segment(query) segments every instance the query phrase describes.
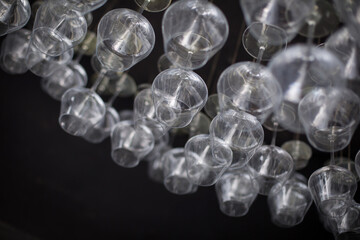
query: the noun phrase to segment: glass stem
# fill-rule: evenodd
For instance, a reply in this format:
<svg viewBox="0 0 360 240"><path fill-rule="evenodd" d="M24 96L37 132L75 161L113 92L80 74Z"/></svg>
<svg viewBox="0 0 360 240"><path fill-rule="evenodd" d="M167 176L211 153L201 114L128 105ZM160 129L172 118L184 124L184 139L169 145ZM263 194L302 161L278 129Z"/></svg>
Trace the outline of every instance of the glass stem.
<svg viewBox="0 0 360 240"><path fill-rule="evenodd" d="M264 52L266 49L264 45L260 45L259 51L258 54L256 63L260 64L262 60Z"/></svg>
<svg viewBox="0 0 360 240"><path fill-rule="evenodd" d="M330 165L334 165L335 164L335 160L334 147L334 140L330 140L330 149L331 153L330 160Z"/></svg>
<svg viewBox="0 0 360 240"><path fill-rule="evenodd" d="M143 12L150 2L152 0L145 0L144 2L138 10L139 13L142 14L143 14Z"/></svg>
<svg viewBox="0 0 360 240"><path fill-rule="evenodd" d="M275 121L273 123L274 128L273 129L273 133L272 137L271 146L275 146L276 145L277 131L278 127L278 123L279 122Z"/></svg>
<svg viewBox="0 0 360 240"><path fill-rule="evenodd" d="M80 51L77 56L75 60L74 61L75 63L79 63L81 60L83 56L84 55L82 51Z"/></svg>
<svg viewBox="0 0 360 240"><path fill-rule="evenodd" d="M107 71L103 68L102 68L94 84L92 85L91 90L95 92L97 88L100 84L104 77Z"/></svg>

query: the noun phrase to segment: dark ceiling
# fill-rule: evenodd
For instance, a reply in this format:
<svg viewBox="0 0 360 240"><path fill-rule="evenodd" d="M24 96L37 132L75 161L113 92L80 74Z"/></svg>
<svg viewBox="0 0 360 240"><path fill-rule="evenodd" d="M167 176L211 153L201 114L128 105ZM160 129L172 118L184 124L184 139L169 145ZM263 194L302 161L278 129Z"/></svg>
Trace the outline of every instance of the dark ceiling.
<svg viewBox="0 0 360 240"><path fill-rule="evenodd" d="M98 145L90 144L82 139L68 135L58 126L59 103L48 96L40 89L40 78L29 72L23 75L9 75L1 71L0 106L0 141L0 239L122 239L143 238L166 239L239 239L243 240L266 239L310 239L327 240L333 238L321 225L314 206L312 206L303 223L290 229L283 229L271 224L266 197L259 196L246 216L239 218L231 218L224 215L219 210L214 187L201 188L193 195L179 196L169 193L163 186L148 179L146 162L133 169L128 169L117 166L110 157L110 139ZM230 25L230 35L225 47L203 68L197 71L207 83L211 93L216 92L216 81L222 71L233 62L252 60L243 49L239 38L243 25L241 10L236 0L215 0L214 3L220 7L227 17ZM155 29L157 41L154 50L149 57L132 68L129 73L138 83L151 82L158 73L156 62L162 53L161 20L163 13L144 13ZM321 167L330 155L315 151L308 167L300 172L308 177L315 170ZM107 4L95 12L95 20L109 10L109 6L137 9L132 0L109 0ZM359 147L360 132L358 128L350 147L337 155L349 156L353 159ZM118 110L131 108L132 99L117 99L115 106ZM278 134L278 145L295 137L292 133L282 132ZM92 71L89 64L90 58L83 58L81 62L86 68L90 77ZM270 143L271 132L266 131L265 143ZM175 144L182 147L185 141L178 139ZM359 191L355 200L360 201ZM305 140L304 136L299 137Z"/></svg>

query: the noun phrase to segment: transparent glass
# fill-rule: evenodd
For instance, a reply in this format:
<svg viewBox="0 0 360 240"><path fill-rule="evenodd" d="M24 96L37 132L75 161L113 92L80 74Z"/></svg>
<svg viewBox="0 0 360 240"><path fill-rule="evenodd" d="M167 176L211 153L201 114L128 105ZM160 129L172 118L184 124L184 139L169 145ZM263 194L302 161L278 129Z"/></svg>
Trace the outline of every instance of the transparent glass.
<svg viewBox="0 0 360 240"><path fill-rule="evenodd" d="M280 147L289 153L292 157L294 161L295 167L294 165L295 170L299 170L305 168L308 164L309 161L312 156L312 150L310 146L306 143L302 141L298 140L291 140L286 142Z"/></svg>
<svg viewBox="0 0 360 240"><path fill-rule="evenodd" d="M171 0L135 0L135 3L140 7L149 12L159 12L164 10L169 7L170 3L171 5Z"/></svg>
<svg viewBox="0 0 360 240"><path fill-rule="evenodd" d="M341 18L346 24L349 28L351 33L356 39L360 39L360 19L359 17L360 3L359 1L349 0L334 0L335 5L338 13L340 14Z"/></svg>
<svg viewBox="0 0 360 240"><path fill-rule="evenodd" d="M204 109L207 115L212 119L221 111L220 108L219 99L218 94L213 94L209 96L207 101L204 107Z"/></svg>
<svg viewBox="0 0 360 240"><path fill-rule="evenodd" d="M97 38L96 33L89 31L88 30L84 39L79 45L75 47L75 52L88 56L91 56L95 54L96 50L96 44Z"/></svg>
<svg viewBox="0 0 360 240"><path fill-rule="evenodd" d="M108 137L109 137L112 129L120 120L120 118L118 112L112 107L107 104L104 118L98 123L92 126L88 129L83 137L83 138L89 142L94 143L99 143L101 142Z"/></svg>
<svg viewBox="0 0 360 240"><path fill-rule="evenodd" d="M347 27L344 27L337 31L328 38L325 43L325 48L330 50L334 54L338 57L338 59L342 61L345 66L345 78L351 81L359 81L360 73L360 69L359 65L360 61L360 49L357 44L357 40L353 37Z"/></svg>
<svg viewBox="0 0 360 240"><path fill-rule="evenodd" d="M274 146L263 145L257 149L255 153L247 164L251 172L259 185L259 194L264 195L268 195L272 187L277 184L282 184L290 177L293 172L294 168L294 162L292 158L289 153L282 149L278 147Z"/></svg>
<svg viewBox="0 0 360 240"><path fill-rule="evenodd" d="M68 89L76 87L83 87L87 84L88 78L87 80L87 75L85 69L77 62L72 61L66 65L62 65L57 69L56 69L54 73L47 77L41 79L41 86L44 91L56 100L60 101L63 95Z"/></svg>
<svg viewBox="0 0 360 240"><path fill-rule="evenodd" d="M135 126L144 125L148 127L152 132L155 139L158 139L168 132L169 128L164 124L158 121L156 117L156 112L152 96L152 92L151 89L147 88L138 93L135 98L134 103L134 120Z"/></svg>
<svg viewBox="0 0 360 240"><path fill-rule="evenodd" d="M148 162L148 166L147 171L149 178L154 181L159 183L163 183L164 181L164 167L163 160L162 156L163 156L165 152L169 151L171 148L168 143L169 139L168 140L169 136L168 133L161 138L156 141L155 144L154 148L145 158Z"/></svg>
<svg viewBox="0 0 360 240"><path fill-rule="evenodd" d="M26 56L31 36L31 31L25 29L21 29L17 31L9 34L8 34L4 40L2 41L0 57L0 67L6 72L10 74L23 74L28 70L25 63Z"/></svg>
<svg viewBox="0 0 360 240"><path fill-rule="evenodd" d="M251 0L239 0L245 20L248 26L254 22L259 22L267 26L267 31L272 31L273 28L276 32L278 28L283 29L286 33L287 38L278 40L282 40L276 45L281 45L292 40L296 35L302 26L304 25L307 18L311 13L313 9L314 5L314 1L312 0L290 1L286 0L259 0L255 1ZM257 39L261 39L262 33L261 28L257 28L251 30L252 35ZM277 37L277 34L272 35Z"/></svg>
<svg viewBox="0 0 360 240"><path fill-rule="evenodd" d="M190 124L193 118L204 106L207 100L208 92L206 84L200 76L191 71L180 69L169 69L160 73L154 80L152 86L152 93L156 114L158 121L170 128L182 128Z"/></svg>
<svg viewBox="0 0 360 240"><path fill-rule="evenodd" d="M123 110L119 112L119 116L121 120L122 121L133 121L134 115L133 111L131 110Z"/></svg>
<svg viewBox="0 0 360 240"><path fill-rule="evenodd" d="M229 105L231 109L236 108L240 111L244 111L254 116L262 123L266 120L271 113L279 107L282 97L282 89L278 82L267 68L259 64L251 62L241 62L232 65L224 70L220 76L217 85L217 89L220 107L222 109L227 109Z"/></svg>
<svg viewBox="0 0 360 240"><path fill-rule="evenodd" d="M28 0L1 0L0 3L0 36L6 35L7 34L18 30L25 26L29 19L30 19L31 13L31 8L29 3Z"/></svg>
<svg viewBox="0 0 360 240"><path fill-rule="evenodd" d="M308 186L315 204L320 212L326 216L331 218L335 218L343 216L346 212L346 208L354 196L357 188L357 184L355 176L348 170L338 166L330 165L321 168L315 171L310 177L308 182Z"/></svg>
<svg viewBox="0 0 360 240"><path fill-rule="evenodd" d="M183 130L187 132L189 136L190 137L191 137L202 134L208 134L209 132L209 128L211 121L204 113L200 112L198 112L192 120L191 123L181 130Z"/></svg>
<svg viewBox="0 0 360 240"><path fill-rule="evenodd" d="M336 239L358 239L360 235L360 204L355 202L356 201L352 201L347 207L345 215L337 220L337 230L335 234Z"/></svg>
<svg viewBox="0 0 360 240"><path fill-rule="evenodd" d="M171 62L178 67L191 70L200 68L205 65L210 58L223 47L227 39L229 31L228 23L225 16L218 7L209 1L197 0L186 0L173 3L166 11L162 20L162 31L164 42L164 51Z"/></svg>
<svg viewBox="0 0 360 240"><path fill-rule="evenodd" d="M166 54L164 54L159 58L157 63L158 71L161 72L167 69L172 68L176 68L169 59Z"/></svg>
<svg viewBox="0 0 360 240"><path fill-rule="evenodd" d="M58 56L60 55L82 42L86 35L87 29L87 23L85 17L79 12L69 6L62 4L58 1L45 1L37 11L33 27L32 38L33 45L42 53L51 56Z"/></svg>
<svg viewBox="0 0 360 240"><path fill-rule="evenodd" d="M328 152L338 151L344 149L350 142L353 134L360 120L360 100L358 96L349 89L331 88L318 88L313 90L302 99L299 105L298 113L302 124L304 127L308 140L313 147L321 151Z"/></svg>
<svg viewBox="0 0 360 240"><path fill-rule="evenodd" d="M127 70L134 65L148 56L154 47L155 39L155 33L149 21L139 13L128 9L113 9L102 17L98 25L96 54L103 68L115 71L123 71Z"/></svg>
<svg viewBox="0 0 360 240"><path fill-rule="evenodd" d="M233 153L232 168L240 168L244 166L250 159L258 148L262 145L264 137L264 132L262 127L259 121L253 116L249 114L244 112L240 112L233 110L228 110L220 113L213 119L210 125L209 131L212 138L218 138L222 140L232 149Z"/></svg>
<svg viewBox="0 0 360 240"><path fill-rule="evenodd" d="M360 178L357 173L356 168L356 164L353 160L346 157L335 157L332 162L331 159L327 160L324 164L324 166L330 165L334 165L345 168L346 169L353 173L353 174L358 182L360 179Z"/></svg>
<svg viewBox="0 0 360 240"><path fill-rule="evenodd" d="M168 151L164 154L162 158L164 171L164 184L166 189L172 193L180 195L190 194L196 192L198 187L190 182L187 175L184 148L175 148Z"/></svg>
<svg viewBox="0 0 360 240"><path fill-rule="evenodd" d="M104 5L107 1L108 0L60 0L61 1L57 0L58 1L62 4L67 6L80 12L84 15L97 9Z"/></svg>
<svg viewBox="0 0 360 240"><path fill-rule="evenodd" d="M288 48L274 56L268 65L270 70L278 81L283 91L283 99L281 104L276 112L275 116L279 124L285 129L295 133L304 133L304 130L299 120L298 111L297 111L299 103L302 99L312 88L320 86L334 86L338 87L345 86L346 82L344 79L344 65L330 51L312 46L308 47L307 45L299 44Z"/></svg>
<svg viewBox="0 0 360 240"><path fill-rule="evenodd" d="M307 184L307 180L302 174L295 173L292 177L285 182L275 185L271 190L268 196L268 204L271 216L272 221L275 225L286 228L296 226L302 222L306 214L312 203L312 198L309 190Z"/></svg>
<svg viewBox="0 0 360 240"><path fill-rule="evenodd" d="M48 55L40 51L35 45L32 37L30 41L25 60L26 67L34 74L41 77L47 77L51 75L58 69L62 66L67 64L73 59L74 50L70 49L62 54L57 56Z"/></svg>
<svg viewBox="0 0 360 240"><path fill-rule="evenodd" d="M259 188L257 182L253 180L252 175L246 167L239 169L229 169L224 173L215 186L217 196L221 212L222 212L228 216L235 217L240 217L246 215L249 209L256 198L258 194Z"/></svg>
<svg viewBox="0 0 360 240"><path fill-rule="evenodd" d="M210 136L206 134L201 134L193 137L188 140L185 146L186 169L187 171L189 181L196 185L203 186L210 186L215 184L224 172L230 165L233 157L231 149L227 146L225 142L217 138L210 138Z"/></svg>
<svg viewBox="0 0 360 240"><path fill-rule="evenodd" d="M71 88L63 94L61 102L61 108L60 112L59 123L62 129L68 133L75 136L83 136L87 131L90 127L98 123L102 120L105 115L106 110L105 105L103 101L93 90L84 88Z"/></svg>
<svg viewBox="0 0 360 240"><path fill-rule="evenodd" d="M151 152L148 153L144 159L145 161L152 162L152 161L157 159L160 160L162 156L165 151L163 150L165 149L169 150L169 144L170 136L168 132L158 139L155 139L154 147Z"/></svg>
<svg viewBox="0 0 360 240"><path fill-rule="evenodd" d="M142 125L136 128L134 126L133 122L129 121L119 121L113 128L111 134L111 146L112 144L111 156L115 163L123 167L130 168L136 167L143 158L153 149L155 141L150 129Z"/></svg>

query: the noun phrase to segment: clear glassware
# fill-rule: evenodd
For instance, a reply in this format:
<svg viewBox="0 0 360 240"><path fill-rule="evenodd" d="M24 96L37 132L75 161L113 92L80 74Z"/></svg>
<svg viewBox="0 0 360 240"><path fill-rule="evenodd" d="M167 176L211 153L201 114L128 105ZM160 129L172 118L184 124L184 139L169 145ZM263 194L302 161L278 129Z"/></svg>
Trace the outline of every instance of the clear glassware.
<svg viewBox="0 0 360 240"><path fill-rule="evenodd" d="M309 160L312 156L312 150L310 146L306 143L302 141L298 140L291 140L286 142L280 147L289 153L292 157L294 161L294 166L295 170L299 170L305 168L308 164Z"/></svg>
<svg viewBox="0 0 360 240"><path fill-rule="evenodd" d="M273 187L270 192L268 196L268 204L271 216L272 221L275 225L286 228L294 226L300 224L303 220L306 214L312 203L312 198L309 190L307 184L307 180L302 174L295 173L293 176L283 183L278 184Z"/></svg>
<svg viewBox="0 0 360 240"><path fill-rule="evenodd" d="M54 57L62 54L82 42L86 35L87 29L87 23L85 18L82 13L65 4L65 5L58 1L45 1L37 11L33 27L32 38L32 44L42 53Z"/></svg>
<svg viewBox="0 0 360 240"><path fill-rule="evenodd" d="M192 120L191 123L184 128L182 129L185 130L187 132L190 138L201 134L208 134L209 132L209 128L211 121L204 113L200 112L198 112Z"/></svg>
<svg viewBox="0 0 360 240"><path fill-rule="evenodd" d="M171 68L176 68L176 66L174 66L172 62L171 62L167 56L167 54L163 54L158 60L157 65L159 73L160 72L164 71L165 70Z"/></svg>
<svg viewBox="0 0 360 240"><path fill-rule="evenodd" d="M315 6L314 6L312 15L316 15L317 20L314 27L313 33L313 37L317 38L321 38L329 35L336 30L339 24L339 20L336 12L332 4L329 2L325 0L315 0ZM308 37L309 29L309 24L305 24L299 31L299 34L303 36Z"/></svg>
<svg viewBox="0 0 360 240"><path fill-rule="evenodd" d="M186 0L173 3L166 11L162 20L162 31L164 42L164 51L171 62L179 68L190 69L197 69L205 65L210 58L223 47L227 39L229 31L228 23L226 18L219 8L209 1L195 0Z"/></svg>
<svg viewBox="0 0 360 240"><path fill-rule="evenodd" d="M332 165L336 165L337 166L342 167L352 172L358 182L360 179L360 178L357 173L356 168L356 164L353 160L346 157L335 157L332 163ZM324 163L324 166L331 165L331 159L330 159Z"/></svg>
<svg viewBox="0 0 360 240"><path fill-rule="evenodd" d="M272 187L277 184L282 184L290 177L293 172L294 168L294 162L292 158L289 153L282 149L278 147L271 145L263 145L257 149L255 153L247 164L256 181L258 182L259 186L259 194L264 195L268 195Z"/></svg>
<svg viewBox="0 0 360 240"><path fill-rule="evenodd" d="M250 30L251 34L257 39L261 39L263 35L264 30L267 32L266 37L274 37L268 39L271 41L278 41L276 45L281 45L292 40L304 24L306 20L311 13L314 7L314 1L312 0L291 1L283 0L260 0L256 1L250 0L240 0L240 5L246 22L248 26L255 22L261 23L264 27L257 27ZM279 28L284 30L286 33L286 38L279 38L278 31Z"/></svg>
<svg viewBox="0 0 360 240"><path fill-rule="evenodd" d="M143 125L135 128L132 121L119 121L113 128L111 134L111 146L112 144L111 156L115 163L123 167L130 168L136 167L143 158L153 149L155 141L150 129Z"/></svg>
<svg viewBox="0 0 360 240"><path fill-rule="evenodd" d="M351 172L344 168L332 165L321 168L315 171L310 177L308 182L308 186L315 204L320 212L326 216L331 218L335 218L343 216L346 212L346 209L348 205L352 200L355 194L357 187L357 182L355 176Z"/></svg>
<svg viewBox="0 0 360 240"><path fill-rule="evenodd" d="M350 142L353 134L360 120L360 98L354 93L351 90L343 88L343 89L329 87L331 88L318 88L313 90L303 98L299 104L299 108L298 112L301 122L304 127L308 140L313 147L321 151L330 152L338 151L344 149Z"/></svg>
<svg viewBox="0 0 360 240"><path fill-rule="evenodd" d="M61 101L61 108L60 112L59 123L63 130L72 135L77 136L83 136L91 126L93 126L100 122L104 117L106 112L106 108L104 103L102 99L95 93L93 89L82 88L78 87L79 88L72 88L66 91L63 95Z"/></svg>
<svg viewBox="0 0 360 240"><path fill-rule="evenodd" d="M209 128L209 131L212 138L218 138L222 140L232 149L233 153L233 158L231 166L233 168L240 168L244 166L250 159L258 148L262 145L264 138L264 132L262 127L259 121L253 116L249 114L244 112L239 112L231 109L226 111L223 111L216 116L212 121Z"/></svg>
<svg viewBox="0 0 360 240"><path fill-rule="evenodd" d="M358 176L359 178L360 176L360 152L359 150L355 158L355 165Z"/></svg>
<svg viewBox="0 0 360 240"><path fill-rule="evenodd" d="M145 159L148 163L148 165L147 172L150 179L154 181L159 183L163 183L164 181L164 168L163 159L162 157L165 153L166 152L170 150L171 148L169 144L169 134L165 134L163 137L155 141L155 144L153 149L145 158Z"/></svg>
<svg viewBox="0 0 360 240"><path fill-rule="evenodd" d="M111 103L107 103L106 106L106 111L103 119L98 123L90 127L83 136L83 138L89 142L94 143L99 143L101 142L108 137L109 137L112 129L120 120L120 118L118 112L112 106L111 108Z"/></svg>
<svg viewBox="0 0 360 240"><path fill-rule="evenodd" d="M348 81L348 85L349 84L354 81L359 81L360 73L360 69L359 65L360 61L360 48L357 44L357 40L353 37L347 27L344 27L334 33L326 40L325 44L325 48L330 50L334 54L338 57L338 59L342 61L345 66L345 77ZM349 89L353 89L350 84Z"/></svg>
<svg viewBox="0 0 360 240"><path fill-rule="evenodd" d="M158 139L155 139L154 147L150 153L145 156L144 160L150 162L157 159L160 160L162 156L165 151L162 149L166 149L169 150L170 142L170 136L168 132Z"/></svg>
<svg viewBox="0 0 360 240"><path fill-rule="evenodd" d="M139 13L131 10L122 8L124 9L116 9L112 10L103 16L98 24L97 41L96 55L103 68L114 71L123 71L127 70L134 65L148 56L154 47L155 39L155 34L151 25L147 19Z"/></svg>
<svg viewBox="0 0 360 240"><path fill-rule="evenodd" d="M360 3L359 1L347 0L334 0L335 5L339 14L340 14L341 18L346 24L349 28L351 33L354 37L356 39L360 39L360 21L359 17Z"/></svg>
<svg viewBox="0 0 360 240"><path fill-rule="evenodd" d="M1 69L10 74L23 74L28 70L25 63L26 56L31 36L31 31L25 29L21 29L17 31L9 34L8 34L3 41L1 46L0 61L0 65Z"/></svg>
<svg viewBox="0 0 360 240"><path fill-rule="evenodd" d="M233 156L232 151L225 142L217 138L210 138L210 136L206 134L201 134L193 137L188 140L185 146L185 150L186 168L189 181L194 184L201 186L209 186L214 185L225 171L230 165L232 161Z"/></svg>
<svg viewBox="0 0 360 240"><path fill-rule="evenodd" d="M68 89L76 87L83 87L87 84L88 78L87 80L87 75L85 70L80 64L75 61L71 61L71 62L65 65L61 65L53 74L47 77L41 79L41 83L42 89L54 99L60 101L63 95Z"/></svg>
<svg viewBox="0 0 360 240"><path fill-rule="evenodd" d="M58 69L62 66L68 64L72 60L74 52L72 48L60 55L56 56L49 55L42 52L37 48L33 40L33 36L31 38L25 59L25 64L28 69L34 74L40 77L48 77L54 73Z"/></svg>
<svg viewBox="0 0 360 240"><path fill-rule="evenodd" d="M231 109L237 108L240 111L244 111L256 117L259 122L263 123L273 111L279 107L282 97L282 89L278 82L267 68L259 64L251 62L241 62L232 65L223 71L219 78L217 85L217 89L220 107L222 109L227 109L229 105Z"/></svg>
<svg viewBox="0 0 360 240"><path fill-rule="evenodd" d="M224 173L216 184L215 187L220 208L223 213L229 216L238 217L246 215L257 196L258 195L259 187L257 182L253 180L252 176L247 167L237 169L229 169Z"/></svg>
<svg viewBox="0 0 360 240"><path fill-rule="evenodd" d="M352 201L347 207L345 215L337 220L337 226L336 230L335 237L337 240L344 239L358 239L360 235L360 204L355 202L356 201Z"/></svg>
<svg viewBox="0 0 360 240"><path fill-rule="evenodd" d="M156 117L156 112L152 96L152 92L151 89L147 88L138 93L135 98L134 103L134 120L135 126L144 125L148 127L151 131L155 139L158 139L167 133L169 129L166 125L158 121Z"/></svg>
<svg viewBox="0 0 360 240"><path fill-rule="evenodd" d="M80 12L85 15L86 14L91 12L99 8L104 5L107 1L108 0L56 0L60 2L61 2L62 5L65 5L70 7L75 10Z"/></svg>
<svg viewBox="0 0 360 240"><path fill-rule="evenodd" d="M204 107L204 109L207 115L212 119L221 111L220 108L219 99L218 94L213 94L209 96L207 101Z"/></svg>
<svg viewBox="0 0 360 240"><path fill-rule="evenodd" d="M344 69L343 65L337 57L327 50L301 44L297 44L275 55L269 64L269 68L282 87L283 95L282 103L276 112L275 116L281 127L295 133L304 133L304 130L300 122L297 109L300 101L314 87L330 86L339 87L345 86L346 82L343 77Z"/></svg>
<svg viewBox="0 0 360 240"><path fill-rule="evenodd" d="M145 10L149 12L160 12L168 8L172 1L170 0L135 0L135 3L140 7Z"/></svg>
<svg viewBox="0 0 360 240"><path fill-rule="evenodd" d="M29 19L30 19L31 13L31 8L29 3L28 0L1 0L0 3L0 7L1 11L0 16L0 36L6 35L7 34L18 30L25 26Z"/></svg>
<svg viewBox="0 0 360 240"><path fill-rule="evenodd" d="M196 192L198 187L197 185L191 183L188 178L186 168L186 162L185 157L184 148L175 148L166 152L162 157L164 173L164 185L166 189L172 193L180 195L190 194Z"/></svg>
<svg viewBox="0 0 360 240"><path fill-rule="evenodd" d="M154 80L152 86L152 94L158 121L170 128L182 128L190 124L193 118L204 106L207 100L208 92L206 84L200 76L191 71L180 69L169 69L160 73Z"/></svg>
<svg viewBox="0 0 360 240"><path fill-rule="evenodd" d="M75 52L87 56L92 56L95 54L96 50L96 45L97 37L96 33L95 33L91 31L87 31L86 35L83 41L78 45L74 48ZM96 59L96 56L95 57Z"/></svg>

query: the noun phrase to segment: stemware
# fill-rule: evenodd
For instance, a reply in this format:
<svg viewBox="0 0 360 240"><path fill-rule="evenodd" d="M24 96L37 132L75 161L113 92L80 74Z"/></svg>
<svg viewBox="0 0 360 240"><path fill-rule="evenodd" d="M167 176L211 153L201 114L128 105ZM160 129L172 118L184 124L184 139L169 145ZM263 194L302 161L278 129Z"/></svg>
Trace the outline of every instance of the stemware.
<svg viewBox="0 0 360 240"><path fill-rule="evenodd" d="M360 179L360 178L357 173L356 168L356 163L352 159L345 157L335 157L332 163L334 165L345 168L346 169L353 173L357 181L359 181ZM331 161L331 159L330 159L324 163L324 166L330 165Z"/></svg>
<svg viewBox="0 0 360 240"><path fill-rule="evenodd" d="M227 146L225 142L219 139L215 138L210 138L210 136L206 134L201 134L193 137L188 140L185 146L185 150L186 168L189 181L196 185L203 186L210 186L216 183L221 176L224 172L230 165L233 157L232 150Z"/></svg>
<svg viewBox="0 0 360 240"><path fill-rule="evenodd" d="M272 188L268 196L268 205L270 210L272 222L278 226L283 227L292 227L301 223L305 216L312 203L312 198L309 190L307 184L307 180L302 174L295 173L293 176L283 183L279 183Z"/></svg>
<svg viewBox="0 0 360 240"><path fill-rule="evenodd" d="M159 122L170 128L182 128L188 125L196 114L200 111L207 101L208 92L206 84L200 76L191 71L180 69L167 69L159 74L154 80L152 86L152 95L155 107L156 115Z"/></svg>
<svg viewBox="0 0 360 240"><path fill-rule="evenodd" d="M321 168L315 171L310 177L308 182L308 186L311 193L313 199L320 213L327 217L334 218L341 217L346 213L346 209L348 205L352 200L355 194L357 188L357 184L355 176L351 172L344 168L338 166L330 165Z"/></svg>
<svg viewBox="0 0 360 240"><path fill-rule="evenodd" d="M1 0L0 3L0 7L1 11L0 16L0 36L6 35L7 34L18 30L25 26L29 19L30 19L31 13L31 8L29 3L28 0Z"/></svg>
<svg viewBox="0 0 360 240"><path fill-rule="evenodd" d="M187 175L184 148L175 148L168 151L164 154L162 158L164 173L164 185L166 189L172 193L180 195L190 194L196 192L198 187L190 182Z"/></svg>
<svg viewBox="0 0 360 240"><path fill-rule="evenodd" d="M318 88L313 90L304 97L299 104L299 109L298 111L301 122L305 130L307 138L312 146L320 151L331 152L331 159L334 160L334 152L344 149L350 142L353 134L360 120L360 98L349 89L342 89L329 87L327 88Z"/></svg>
<svg viewBox="0 0 360 240"><path fill-rule="evenodd" d="M354 201L352 201L347 207L345 215L337 220L335 235L336 239L358 239L360 235L360 204Z"/></svg>
<svg viewBox="0 0 360 240"><path fill-rule="evenodd" d="M223 109L231 108L232 109L236 108L240 111L244 111L254 116L262 123L263 123L272 112L279 107L282 97L282 91L278 82L267 68L257 63L247 62L241 62L232 65L223 71L218 81L217 86L220 108Z"/></svg>
<svg viewBox="0 0 360 240"><path fill-rule="evenodd" d="M360 26L359 12L360 10L360 3L359 1L347 0L334 0L334 2L342 20L346 23L349 28L351 33L355 38L355 39L359 39L360 37L360 30L359 32Z"/></svg>
<svg viewBox="0 0 360 240"><path fill-rule="evenodd" d="M104 5L107 1L108 0L60 0L56 0L60 2L61 2L62 5L66 5L80 12L85 15L99 8Z"/></svg>
<svg viewBox="0 0 360 240"><path fill-rule="evenodd" d="M226 215L234 217L238 217L246 215L249 209L256 198L258 194L259 188L258 184L253 178L247 167L237 169L228 169L221 177L215 186L220 209Z"/></svg>
<svg viewBox="0 0 360 240"><path fill-rule="evenodd" d="M219 99L218 94L213 94L209 96L207 101L204 107L204 110L208 116L212 119L221 111L220 108Z"/></svg>
<svg viewBox="0 0 360 240"><path fill-rule="evenodd" d="M282 89L283 95L282 103L275 113L276 120L285 129L295 133L303 133L304 130L300 122L297 109L300 101L314 87L328 86L341 87L345 85L346 83L343 76L344 68L343 64L332 53L327 50L308 45L299 44L289 48L286 50L279 53L270 61L269 66L270 70L278 81Z"/></svg>
<svg viewBox="0 0 360 240"><path fill-rule="evenodd" d="M8 34L3 41L1 46L0 61L0 67L6 72L12 74L20 74L24 73L28 70L25 63L25 60L31 36L31 31L25 29L21 29L17 31L9 34Z"/></svg>
<svg viewBox="0 0 360 240"><path fill-rule="evenodd" d="M167 9L163 17L162 24L162 31L164 42L164 51L171 62L178 67L186 69L197 69L205 65L208 60L218 51L223 47L228 36L229 28L226 18L219 8L209 1L195 0L177 1Z"/></svg>
<svg viewBox="0 0 360 240"><path fill-rule="evenodd" d="M112 145L111 156L115 163L123 167L130 168L136 167L143 158L153 149L155 140L149 128L143 125L135 127L133 121L120 121L112 128L111 135L111 147Z"/></svg>
<svg viewBox="0 0 360 240"><path fill-rule="evenodd" d="M173 0L135 0L135 2L140 8L145 10L149 12L160 12L168 8L172 1Z"/></svg>
<svg viewBox="0 0 360 240"><path fill-rule="evenodd" d="M209 131L212 138L218 138L224 141L228 145L229 145L233 152L232 168L240 168L244 166L250 159L258 148L262 145L264 138L264 132L262 127L259 121L253 116L249 114L244 112L239 112L231 109L224 111L220 112L212 121L209 128Z"/></svg>
<svg viewBox="0 0 360 240"><path fill-rule="evenodd" d="M293 171L294 167L294 163L292 158L289 153L282 149L273 145L263 145L257 149L255 153L249 161L247 165L259 185L259 194L264 195L268 195L272 187L277 184L283 184L291 175Z"/></svg>

